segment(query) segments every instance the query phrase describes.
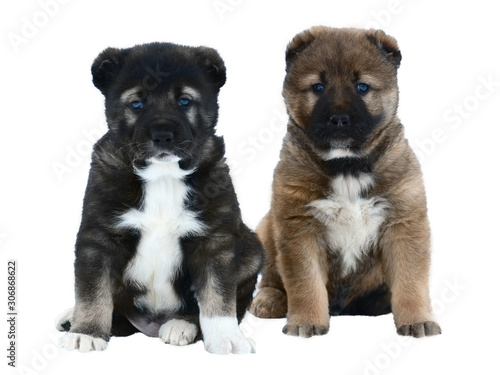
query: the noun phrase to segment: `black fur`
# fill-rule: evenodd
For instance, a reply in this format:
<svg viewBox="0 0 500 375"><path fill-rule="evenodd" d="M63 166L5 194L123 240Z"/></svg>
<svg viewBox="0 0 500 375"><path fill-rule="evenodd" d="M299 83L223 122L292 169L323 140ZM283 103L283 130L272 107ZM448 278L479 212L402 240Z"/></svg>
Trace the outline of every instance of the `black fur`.
<svg viewBox="0 0 500 375"><path fill-rule="evenodd" d="M377 316L387 314L392 311L390 301L391 295L386 283L383 283L376 288L363 294L363 295L347 304L346 300L349 293L349 287L345 286L339 287L336 296L329 299L329 312L331 316L346 315L354 315Z"/></svg>
<svg viewBox="0 0 500 375"><path fill-rule="evenodd" d="M355 91L354 87L344 87L342 91L330 89L320 95L311 114L310 124L307 128L306 133L317 149L327 151L342 144L348 145L349 149L354 152L359 151L380 121L381 119L371 115L360 95ZM336 120L340 117L344 117L347 121L347 125L343 125Z"/></svg>
<svg viewBox="0 0 500 375"><path fill-rule="evenodd" d="M250 303L263 258L263 250L255 235L243 224L237 199L224 158L225 149L223 139L214 134L218 113L217 95L226 78L224 63L216 51L205 47L194 48L165 43L153 43L126 49L107 49L99 55L92 66L93 82L106 98L106 113L109 130L95 145L83 207L82 220L76 243L75 275L77 304L83 302L91 304L99 298L98 280L104 275L110 274L114 309L111 332L103 332L89 324L73 323L72 331L109 339L109 335L128 335L138 330L125 317L138 317L149 322L164 322L172 318L182 318L198 324L199 309L197 297L209 278L215 278L219 281L218 292L228 304L236 298L238 322L242 319ZM136 253L141 236L140 231L117 227L118 218L132 208L141 209L145 185L135 172L147 166L148 158L165 154L174 154L180 157L179 166L185 170L196 169L184 179L191 189L184 206L197 214L199 219L208 229L201 235L186 235L180 239L183 258L181 269L173 283L176 292L183 302L183 307L175 311L152 311L149 306L136 306L133 299L147 291L148 287L124 281L124 271ZM195 119L190 121L185 108L177 106L181 88L186 85L195 88L201 97L193 100ZM120 99L124 91L140 86L139 98L145 103L144 109L134 110ZM154 133L172 133L173 140L161 146L154 145ZM231 308L220 307L230 315ZM131 125L130 113L134 119Z"/></svg>
<svg viewBox="0 0 500 375"><path fill-rule="evenodd" d="M387 314L392 312L391 303L390 304L391 295L387 285L384 283L373 290L367 292L360 297L353 301L342 309L339 315L356 315L377 316Z"/></svg>
<svg viewBox="0 0 500 375"><path fill-rule="evenodd" d="M333 177L341 175L351 175L357 177L362 173L372 173L373 165L369 157L365 157L355 158L351 157L347 158L337 158L326 161L324 163L329 175Z"/></svg>
<svg viewBox="0 0 500 375"><path fill-rule="evenodd" d="M398 69L401 63L402 57L401 51L399 49L396 44L392 44L384 43L375 35L368 35L367 37L370 42L377 46L385 58L393 64L396 69Z"/></svg>

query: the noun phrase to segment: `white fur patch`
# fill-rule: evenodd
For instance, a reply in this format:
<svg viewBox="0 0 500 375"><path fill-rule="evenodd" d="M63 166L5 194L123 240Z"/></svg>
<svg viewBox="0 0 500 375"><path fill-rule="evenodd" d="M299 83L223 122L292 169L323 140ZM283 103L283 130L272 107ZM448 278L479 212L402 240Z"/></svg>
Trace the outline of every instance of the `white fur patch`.
<svg viewBox="0 0 500 375"><path fill-rule="evenodd" d="M190 123L191 124L195 124L196 118L197 113L196 110L194 106L191 106L187 109L186 114L186 115Z"/></svg>
<svg viewBox="0 0 500 375"><path fill-rule="evenodd" d="M186 86L182 88L182 91L183 95L187 95L188 96L192 99L195 100L199 100L201 96L199 91L191 87Z"/></svg>
<svg viewBox="0 0 500 375"><path fill-rule="evenodd" d="M200 324L203 335L203 339L205 348L208 352L216 354L228 354L232 353L237 354L244 354L255 353L255 344L251 339L247 339L240 330L236 317L207 317L200 313Z"/></svg>
<svg viewBox="0 0 500 375"><path fill-rule="evenodd" d="M138 87L134 87L125 91L121 94L120 99L122 103L126 103L131 102L135 100L139 100L140 98L139 93L140 93L142 89L139 85Z"/></svg>
<svg viewBox="0 0 500 375"><path fill-rule="evenodd" d="M301 77L300 79L300 83L301 87L307 88L311 88L314 84L321 83L321 78L319 74L320 73L313 73Z"/></svg>
<svg viewBox="0 0 500 375"><path fill-rule="evenodd" d="M187 321L180 319L172 319L167 322L160 327L159 332L159 338L166 343L174 345L182 346L187 345L192 343L196 337L198 330L196 325Z"/></svg>
<svg viewBox="0 0 500 375"><path fill-rule="evenodd" d="M320 157L324 160L326 161L338 158L352 157L356 157L360 155L358 155L347 148L335 148L321 154Z"/></svg>
<svg viewBox="0 0 500 375"><path fill-rule="evenodd" d="M145 305L156 311L177 311L181 306L181 302L173 288L172 282L179 271L182 261L182 254L179 242L180 238L189 233L199 234L203 232L203 225L197 218L195 213L186 209L184 203L189 189L183 181L184 177L193 172L180 169L178 162L179 158L174 156L163 160L152 159L150 165L144 169L136 172L145 182L145 192L141 209L132 209L121 216L118 226L137 229L141 231L141 237L136 254L125 270L125 279L144 285L148 288L148 293L140 297L135 301L136 305Z"/></svg>
<svg viewBox="0 0 500 375"><path fill-rule="evenodd" d="M363 198L359 195L373 184L373 178L368 174L362 174L358 177L348 176L335 177L332 183L333 193L327 198L314 201L309 204L311 211L315 218L327 227L327 238L332 250L341 254L345 274L356 270L357 262L378 239L380 225L384 222L388 203L385 199L374 197L367 199Z"/></svg>
<svg viewBox="0 0 500 375"><path fill-rule="evenodd" d="M69 332L63 336L60 342L60 346L68 350L78 350L83 353L86 353L92 351L102 351L106 349L108 344L105 340L87 335L79 333L73 333Z"/></svg>

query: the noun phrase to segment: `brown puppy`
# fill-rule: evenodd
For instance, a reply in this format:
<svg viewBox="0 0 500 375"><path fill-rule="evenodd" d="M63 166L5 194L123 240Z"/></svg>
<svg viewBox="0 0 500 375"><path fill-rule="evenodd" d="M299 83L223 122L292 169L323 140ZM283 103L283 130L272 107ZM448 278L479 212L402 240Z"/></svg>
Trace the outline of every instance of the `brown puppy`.
<svg viewBox="0 0 500 375"><path fill-rule="evenodd" d="M428 291L430 256L430 236L424 188L419 164L404 135L404 129L396 114L398 103L397 70L401 56L396 40L379 30L339 29L314 27L296 36L288 46L286 54L287 71L283 92L289 116L288 129L274 175L271 209L259 225L258 234L267 251L267 261L258 293L251 307L251 312L257 316L268 318L287 317L287 323L283 330L286 334L306 337L328 333L330 315L379 315L393 311L398 334L418 337L440 333L441 329L433 319Z"/></svg>

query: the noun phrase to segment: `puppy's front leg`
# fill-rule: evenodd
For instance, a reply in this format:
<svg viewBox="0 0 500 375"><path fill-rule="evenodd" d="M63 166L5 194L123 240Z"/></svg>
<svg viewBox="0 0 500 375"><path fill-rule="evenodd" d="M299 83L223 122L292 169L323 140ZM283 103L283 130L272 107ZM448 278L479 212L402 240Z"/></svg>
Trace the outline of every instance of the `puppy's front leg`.
<svg viewBox="0 0 500 375"><path fill-rule="evenodd" d="M112 321L113 305L111 281L109 268L105 266L105 262L99 261L101 254L95 250L87 249L84 251L77 251L77 256L75 262L75 285L76 301L71 322L71 327L69 331L63 338L61 343L63 347L69 350L77 349L81 352L97 351L106 349L110 336Z"/></svg>
<svg viewBox="0 0 500 375"><path fill-rule="evenodd" d="M253 341L245 337L238 326L236 303L237 291L237 283L235 279L238 271L235 267L234 254L227 252L210 259L202 268L198 264L194 285L200 310L200 324L205 348L208 352L216 354L240 354L255 353L255 345Z"/></svg>
<svg viewBox="0 0 500 375"><path fill-rule="evenodd" d="M283 329L284 334L296 336L307 337L326 334L329 329L329 323L328 294L326 286L327 280L327 262L324 245L320 244L320 237L308 223L292 219L286 222L279 233L280 239L277 243L278 251L278 265L288 299L288 308L287 323Z"/></svg>
<svg viewBox="0 0 500 375"><path fill-rule="evenodd" d="M386 277L391 293L391 305L398 334L407 335L418 337L440 334L442 329L434 320L429 295L428 284L430 261L430 243L427 219L423 218L415 221L396 224L386 230L380 243L382 250Z"/></svg>

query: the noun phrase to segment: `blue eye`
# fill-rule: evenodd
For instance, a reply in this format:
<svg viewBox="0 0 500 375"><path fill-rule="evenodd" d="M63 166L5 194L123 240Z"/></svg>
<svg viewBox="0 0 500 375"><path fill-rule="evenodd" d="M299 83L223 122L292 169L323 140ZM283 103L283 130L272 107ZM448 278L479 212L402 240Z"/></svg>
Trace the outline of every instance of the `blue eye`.
<svg viewBox="0 0 500 375"><path fill-rule="evenodd" d="M186 107L190 105L191 104L191 100L187 98L183 97L179 99L178 104L178 105L182 107Z"/></svg>
<svg viewBox="0 0 500 375"><path fill-rule="evenodd" d="M359 83L356 85L356 89L359 94L364 94L368 92L370 88L371 87L367 84L363 83Z"/></svg>
<svg viewBox="0 0 500 375"><path fill-rule="evenodd" d="M131 104L132 108L136 109L140 109L144 108L144 102L142 101L135 101L131 102Z"/></svg>
<svg viewBox="0 0 500 375"><path fill-rule="evenodd" d="M314 84L312 88L315 93L323 93L325 89L323 84L317 83L318 84Z"/></svg>

